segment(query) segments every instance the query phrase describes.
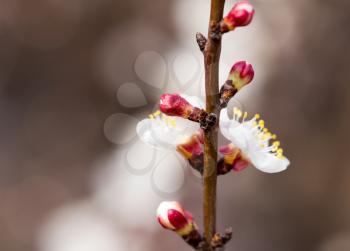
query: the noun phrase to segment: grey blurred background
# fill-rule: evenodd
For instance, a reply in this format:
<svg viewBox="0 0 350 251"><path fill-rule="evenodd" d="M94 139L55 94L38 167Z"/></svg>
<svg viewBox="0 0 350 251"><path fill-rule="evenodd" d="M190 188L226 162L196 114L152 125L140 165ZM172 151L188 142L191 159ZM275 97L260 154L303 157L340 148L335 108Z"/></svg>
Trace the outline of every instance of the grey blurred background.
<svg viewBox="0 0 350 251"><path fill-rule="evenodd" d="M186 167L178 169L182 162L167 153L156 153L137 141L134 130L136 123L152 111L160 94L165 91L178 91L200 95L203 91L202 59L194 41L195 31L206 32L210 0L178 0L174 1L146 0L113 1L109 0L0 0L0 112L2 119L0 125L0 250L13 251L98 251L191 250L175 234L161 229L155 219L155 209L161 200L180 200L188 210L192 211L201 227L201 180ZM257 74L254 82L240 93L235 100L251 113L260 112L270 129L277 133L291 162L290 168L281 174L271 175L262 173L253 168L219 178L218 195L218 231L230 226L234 227L234 237L226 250L245 251L312 251L325 251L350 250L350 161L347 157L350 136L348 130L350 123L350 56L348 48L350 36L350 2L346 0L251 0L257 9L254 21L249 27L226 35L223 40L222 71L220 77L223 82L231 65L237 60L246 59L254 65ZM235 1L227 1L227 11Z"/></svg>

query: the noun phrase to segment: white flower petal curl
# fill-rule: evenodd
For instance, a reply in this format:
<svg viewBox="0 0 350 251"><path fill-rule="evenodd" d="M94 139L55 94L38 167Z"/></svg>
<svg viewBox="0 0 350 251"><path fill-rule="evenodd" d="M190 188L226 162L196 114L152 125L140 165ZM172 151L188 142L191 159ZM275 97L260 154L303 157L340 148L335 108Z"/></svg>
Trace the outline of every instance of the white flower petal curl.
<svg viewBox="0 0 350 251"><path fill-rule="evenodd" d="M144 119L138 123L136 130L139 137L143 142L155 148L159 149L163 149L174 150L178 144L184 143L190 135L196 131L196 130L189 127L187 131L182 128L173 127L163 120L159 119Z"/></svg>
<svg viewBox="0 0 350 251"><path fill-rule="evenodd" d="M290 162L287 158L279 158L274 155L269 153L255 152L251 154L250 159L253 165L258 169L263 172L270 173L275 173L280 172L286 170Z"/></svg>
<svg viewBox="0 0 350 251"><path fill-rule="evenodd" d="M239 125L239 123L237 121L233 120L230 119L227 112L227 109L222 109L220 113L220 128L221 132L225 138L230 139L230 137L229 128L234 127L240 126Z"/></svg>
<svg viewBox="0 0 350 251"><path fill-rule="evenodd" d="M241 149L243 153L251 162L256 168L264 172L271 173L281 172L287 168L290 163L288 159L283 156L283 150L279 146L279 142L275 142L271 145L269 141L275 137L264 127L264 123L262 120L258 121L258 116L246 121L247 113L243 114L239 109L235 108L232 120L228 117L227 108L221 110L220 119L220 129L224 137L228 139L237 147Z"/></svg>

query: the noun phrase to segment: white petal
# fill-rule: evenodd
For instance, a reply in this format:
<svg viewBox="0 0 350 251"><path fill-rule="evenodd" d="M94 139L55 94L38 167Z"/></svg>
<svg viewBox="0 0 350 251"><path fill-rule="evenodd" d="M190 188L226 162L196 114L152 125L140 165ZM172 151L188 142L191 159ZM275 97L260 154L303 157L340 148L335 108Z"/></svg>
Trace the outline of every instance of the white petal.
<svg viewBox="0 0 350 251"><path fill-rule="evenodd" d="M187 126L179 126L173 127L167 126L165 122L160 120L154 119L144 119L138 123L136 130L138 135L142 141L151 146L159 149L174 150L178 144L185 142L188 138L193 133L198 129Z"/></svg>
<svg viewBox="0 0 350 251"><path fill-rule="evenodd" d="M229 139L235 146L239 148L244 152L248 152L251 147L251 142L253 142L252 136L248 129L247 129L242 125L238 125L240 126L235 126L229 127L228 131L229 135Z"/></svg>
<svg viewBox="0 0 350 251"><path fill-rule="evenodd" d="M288 159L284 157L283 158L279 158L275 155L271 153L267 153L255 151L256 152L251 152L247 154L251 161L254 166L261 171L268 173L275 173L280 172L286 170L288 166L290 163Z"/></svg>
<svg viewBox="0 0 350 251"><path fill-rule="evenodd" d="M235 130L239 130L240 131L244 129L241 124L237 121L233 119L230 119L227 112L227 108L223 109L222 109L220 113L220 120L219 124L221 132L225 138L226 138L231 141L232 141L233 137L232 136L232 132L235 132ZM238 137L236 141L241 141L241 136L237 134L238 135L234 137ZM237 147L239 147L238 144ZM246 134L245 132L244 135Z"/></svg>
<svg viewBox="0 0 350 251"><path fill-rule="evenodd" d="M157 143L156 142L152 136L151 131L151 126L150 119L146 119L142 120L137 124L136 131L140 139L145 143L151 146L156 147Z"/></svg>
<svg viewBox="0 0 350 251"><path fill-rule="evenodd" d="M192 96L185 94L180 94L180 96L187 100L192 106L197 107L203 109L205 108L204 102L198 97L196 96Z"/></svg>
<svg viewBox="0 0 350 251"><path fill-rule="evenodd" d="M219 124L222 135L226 138L229 139L230 135L229 134L229 129L231 121L232 120L228 117L227 108L223 109L222 109L220 113L220 119Z"/></svg>

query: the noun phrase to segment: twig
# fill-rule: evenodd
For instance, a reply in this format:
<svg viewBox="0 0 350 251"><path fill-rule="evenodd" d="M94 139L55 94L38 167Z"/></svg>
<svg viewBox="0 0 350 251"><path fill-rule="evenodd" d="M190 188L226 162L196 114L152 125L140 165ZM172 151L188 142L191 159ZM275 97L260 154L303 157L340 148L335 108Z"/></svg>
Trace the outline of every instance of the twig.
<svg viewBox="0 0 350 251"><path fill-rule="evenodd" d="M216 223L216 194L217 172L217 144L218 134L217 127L214 127L204 132L204 160L203 183L203 200L204 228L204 236L205 244L204 251L213 251L213 247L211 245L211 241L215 233ZM217 31L218 25L223 16L223 12L225 0L211 0L211 7L208 34L208 39L204 51L205 77L206 103L206 109L207 113L213 113L217 115L217 122L219 119L219 87L218 83L219 73L219 62L221 50L221 37L213 36Z"/></svg>

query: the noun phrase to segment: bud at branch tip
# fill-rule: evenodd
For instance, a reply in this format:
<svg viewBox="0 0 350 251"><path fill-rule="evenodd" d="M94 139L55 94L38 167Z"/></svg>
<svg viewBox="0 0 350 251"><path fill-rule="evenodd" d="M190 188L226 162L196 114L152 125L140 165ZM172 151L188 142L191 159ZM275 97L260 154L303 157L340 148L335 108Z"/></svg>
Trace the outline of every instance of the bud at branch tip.
<svg viewBox="0 0 350 251"><path fill-rule="evenodd" d="M224 17L222 21L220 23L220 29L221 33L225 33L229 31L233 30L237 27L247 26L251 22L255 12L253 6L247 1L241 1L236 3L228 14L228 15Z"/></svg>

